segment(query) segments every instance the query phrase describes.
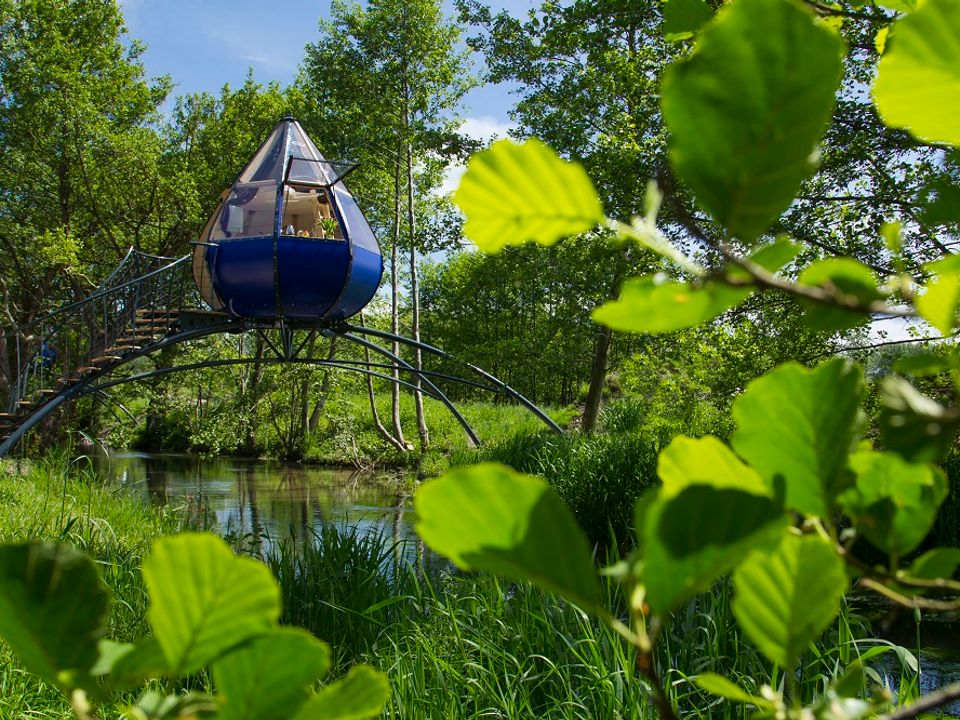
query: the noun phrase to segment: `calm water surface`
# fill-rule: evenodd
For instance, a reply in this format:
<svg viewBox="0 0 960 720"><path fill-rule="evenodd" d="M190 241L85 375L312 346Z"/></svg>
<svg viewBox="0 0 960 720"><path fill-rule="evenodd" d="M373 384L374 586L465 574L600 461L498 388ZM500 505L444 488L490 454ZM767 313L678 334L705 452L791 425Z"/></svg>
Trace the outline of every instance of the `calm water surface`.
<svg viewBox="0 0 960 720"><path fill-rule="evenodd" d="M153 505L188 505L211 530L233 540L244 539L255 548L289 538L299 542L312 533L320 533L325 525L354 526L365 532L377 533L389 540L409 540L415 538L406 479L403 475L365 474L341 468L330 468L260 460L124 452L95 455L93 459L95 470L104 481L127 489Z"/></svg>

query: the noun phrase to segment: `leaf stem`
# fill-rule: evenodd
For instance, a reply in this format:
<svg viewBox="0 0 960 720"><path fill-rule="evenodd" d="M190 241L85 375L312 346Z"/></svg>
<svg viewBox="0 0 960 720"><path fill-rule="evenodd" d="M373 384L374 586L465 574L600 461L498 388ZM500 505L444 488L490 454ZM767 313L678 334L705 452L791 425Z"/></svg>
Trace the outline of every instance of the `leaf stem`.
<svg viewBox="0 0 960 720"><path fill-rule="evenodd" d="M704 277L707 271L685 255L668 240L648 219L636 217L631 224L607 218L607 227L622 237L633 239L642 246L647 248L670 261L688 273L696 277Z"/></svg>

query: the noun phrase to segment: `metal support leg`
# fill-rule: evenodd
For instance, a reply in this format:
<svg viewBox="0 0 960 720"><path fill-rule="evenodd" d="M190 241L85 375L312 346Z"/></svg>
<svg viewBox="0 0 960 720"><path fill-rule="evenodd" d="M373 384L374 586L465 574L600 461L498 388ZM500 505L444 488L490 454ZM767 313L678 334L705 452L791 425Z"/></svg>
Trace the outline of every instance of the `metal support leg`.
<svg viewBox="0 0 960 720"><path fill-rule="evenodd" d="M378 345L364 338L348 333L342 333L343 337L383 355L420 378L443 404L447 407L464 429L473 446L478 447L482 444L470 425L445 394L428 378L422 375L411 365L398 356Z"/></svg>
<svg viewBox="0 0 960 720"><path fill-rule="evenodd" d="M505 393L532 412L553 431L561 434L565 432L547 415L539 407L508 385L483 369L461 360L436 347L385 331L357 326L344 322L336 329L342 333L353 332L396 341L406 345L420 349L461 364L495 385Z"/></svg>

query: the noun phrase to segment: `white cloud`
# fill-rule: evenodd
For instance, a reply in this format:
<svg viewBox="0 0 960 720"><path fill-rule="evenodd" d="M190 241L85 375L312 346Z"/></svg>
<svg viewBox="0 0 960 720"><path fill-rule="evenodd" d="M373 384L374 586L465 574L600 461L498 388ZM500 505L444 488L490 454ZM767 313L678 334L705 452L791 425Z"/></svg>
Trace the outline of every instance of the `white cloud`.
<svg viewBox="0 0 960 720"><path fill-rule="evenodd" d="M507 122L491 116L466 117L460 127L460 132L483 143L489 143L500 138L507 137L510 131L516 127L515 123ZM448 167L445 172L444 181L436 191L438 195L446 195L455 191L466 169L465 164L456 164Z"/></svg>
<svg viewBox="0 0 960 720"><path fill-rule="evenodd" d="M460 130L466 135L481 141L491 141L498 138L507 137L510 131L516 127L515 123L504 121L491 116L467 117L461 125Z"/></svg>

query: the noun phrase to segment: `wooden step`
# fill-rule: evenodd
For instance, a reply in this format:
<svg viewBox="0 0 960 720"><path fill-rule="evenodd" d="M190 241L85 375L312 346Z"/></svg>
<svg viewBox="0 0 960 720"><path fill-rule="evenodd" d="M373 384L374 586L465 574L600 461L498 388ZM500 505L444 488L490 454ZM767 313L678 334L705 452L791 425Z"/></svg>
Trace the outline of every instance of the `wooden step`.
<svg viewBox="0 0 960 720"><path fill-rule="evenodd" d="M101 369L100 367L92 366L82 366L77 368L77 372L81 374L85 374L91 372L100 371Z"/></svg>
<svg viewBox="0 0 960 720"><path fill-rule="evenodd" d="M35 402L27 400L21 400L17 402L18 406L25 408L33 408L36 404Z"/></svg>
<svg viewBox="0 0 960 720"><path fill-rule="evenodd" d="M117 346L105 349L104 354L112 356L121 356L125 353L140 349L140 347L136 345L131 345L127 344L121 345L118 344Z"/></svg>
<svg viewBox="0 0 960 720"><path fill-rule="evenodd" d="M58 390L51 388L43 388L38 391L40 395L47 396L54 396L58 394Z"/></svg>
<svg viewBox="0 0 960 720"><path fill-rule="evenodd" d="M88 361L93 365L100 365L105 364L116 361L122 360L122 357L117 355L106 355L95 358Z"/></svg>
<svg viewBox="0 0 960 720"><path fill-rule="evenodd" d="M152 335L136 334L138 335L122 336L115 344L124 343L123 347L129 347L139 349L144 344L154 341L160 335ZM125 344L129 342L129 346Z"/></svg>

